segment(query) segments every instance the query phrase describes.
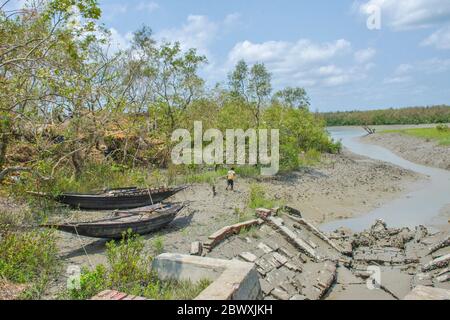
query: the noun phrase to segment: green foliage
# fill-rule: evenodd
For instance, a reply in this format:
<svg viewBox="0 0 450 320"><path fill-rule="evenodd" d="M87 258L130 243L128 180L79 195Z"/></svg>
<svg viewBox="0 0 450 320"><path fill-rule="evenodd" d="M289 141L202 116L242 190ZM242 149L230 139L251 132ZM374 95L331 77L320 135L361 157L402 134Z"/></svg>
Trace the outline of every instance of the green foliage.
<svg viewBox="0 0 450 320"><path fill-rule="evenodd" d="M444 132L444 133L449 131L450 129L448 126L449 125L441 124L439 125L437 125L436 129L440 132Z"/></svg>
<svg viewBox="0 0 450 320"><path fill-rule="evenodd" d="M390 130L386 130L381 133L398 133L412 136L420 138L432 140L437 142L441 145L446 145L446 146L450 145L450 130L444 128L447 126L439 126L439 128L420 128L412 129Z"/></svg>
<svg viewBox="0 0 450 320"><path fill-rule="evenodd" d="M444 105L438 105L440 106L420 107L414 107L398 109L373 110L371 111L360 111L340 112L322 113L320 116L324 118L328 126L340 126L363 125L379 125L414 124L450 123L450 106Z"/></svg>
<svg viewBox="0 0 450 320"><path fill-rule="evenodd" d="M91 298L97 294L105 290L109 287L108 281L108 273L104 265L98 265L93 271L89 271L87 268L83 268L80 278L79 289L74 289L68 290L70 291L61 297L65 298L68 297L74 300L86 300Z"/></svg>
<svg viewBox="0 0 450 320"><path fill-rule="evenodd" d="M336 153L340 151L341 146L330 139L330 137L325 133L325 123L316 118L307 109L296 109L279 105L273 105L266 109L264 115L264 123L267 128L280 130L280 167L284 170L296 170L300 165L299 152L304 151L315 150L319 152L325 152Z"/></svg>
<svg viewBox="0 0 450 320"><path fill-rule="evenodd" d="M151 299L193 299L210 284L210 281L202 280L197 283L192 283L188 281L161 281L151 269L151 263L152 259L150 255L144 251L144 243L142 237L132 234L130 231L123 236L122 240L118 243L112 241L107 244L107 248L108 266L99 265L93 270L83 269L80 281L80 287L70 289L61 296L79 300L88 299L102 291L108 289L113 289L133 295L142 296Z"/></svg>
<svg viewBox="0 0 450 320"><path fill-rule="evenodd" d="M217 128L221 130L259 128L280 129L281 147L281 165L283 170L295 170L300 164L298 157L300 152L312 149L322 152L338 152L340 146L329 140L324 128L324 123L309 112L309 100L304 88L287 88L278 92L272 97L271 73L263 63L250 65L241 60L230 74L228 89L217 85L212 91L205 87L199 71L208 60L194 49L182 50L180 43L157 42L153 37L152 30L147 25L136 31L130 48L113 54L106 53L103 45L110 41L111 35L106 29L95 24L101 13L96 0L65 0L32 3L35 19L30 19L25 12L18 12L16 17L7 16L0 8L0 36L2 42L1 67L9 77L1 79L0 104L1 115L0 130L0 166L25 166L44 176L54 178L49 182L41 181L36 174L23 173L21 182L22 190L33 189L55 193L63 191L83 192L92 190L128 186L147 186L156 180L160 184L177 182L178 169L171 167L172 134L175 128L192 128L193 121L203 121L204 129ZM198 170L194 172L186 172L186 182L206 182L213 185L223 172L205 173ZM24 160L12 160L6 156L13 148L19 141L32 151ZM238 169L241 176L254 176L256 168L243 167ZM71 6L77 6L82 18L79 24L74 22ZM154 180L149 168L169 169Z"/></svg>
<svg viewBox="0 0 450 320"><path fill-rule="evenodd" d="M273 199L267 196L266 192L263 186L260 185L255 183L250 186L250 193L248 207L252 209L263 208L264 208L270 209L275 207L280 204L279 203Z"/></svg>
<svg viewBox="0 0 450 320"><path fill-rule="evenodd" d="M273 102L293 108L302 108L309 109L310 104L310 100L307 94L305 89L297 87L295 88L288 87L275 93L273 97Z"/></svg>
<svg viewBox="0 0 450 320"><path fill-rule="evenodd" d="M41 288L43 289L51 277L56 275L59 270L59 263L56 242L53 231L34 231L21 233L13 232L7 232L1 236L0 245L0 276L12 282L19 283L41 282Z"/></svg>

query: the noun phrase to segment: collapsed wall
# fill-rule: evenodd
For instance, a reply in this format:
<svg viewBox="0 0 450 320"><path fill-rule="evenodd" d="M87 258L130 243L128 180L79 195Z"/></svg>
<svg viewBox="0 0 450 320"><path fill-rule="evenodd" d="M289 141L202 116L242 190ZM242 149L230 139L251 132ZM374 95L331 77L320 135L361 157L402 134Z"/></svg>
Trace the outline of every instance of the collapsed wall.
<svg viewBox="0 0 450 320"><path fill-rule="evenodd" d="M411 290L420 285L448 290L450 273L448 268L450 251L448 235L442 233L432 234L423 225L413 230L406 228L398 229L388 228L384 222L378 220L369 230L359 233L353 233L349 230L341 229L327 235L301 217L298 211L271 209L257 209L260 220L239 224L240 229L232 226L222 228L211 236L205 246L197 242L192 253L215 258L237 260L255 264L260 280L260 285L264 299L298 300L337 299L403 299Z"/></svg>

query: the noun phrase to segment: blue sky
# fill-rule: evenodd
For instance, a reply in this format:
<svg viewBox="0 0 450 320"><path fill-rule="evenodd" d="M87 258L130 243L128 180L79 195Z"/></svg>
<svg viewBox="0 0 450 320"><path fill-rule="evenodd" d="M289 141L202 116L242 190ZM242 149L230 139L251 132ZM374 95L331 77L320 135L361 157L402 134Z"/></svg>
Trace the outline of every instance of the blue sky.
<svg viewBox="0 0 450 320"><path fill-rule="evenodd" d="M275 90L287 86L304 86L311 97L313 110L327 111L338 110L367 109L450 103L450 0L342 0L338 1L322 0L308 1L288 0L130 0L100 0L103 16L101 20L112 33L112 46L126 48L133 31L145 24L152 28L157 39L181 42L183 48L195 47L208 58L209 64L201 72L210 87L217 82L226 82L226 75L239 59L245 59L249 63L264 62L272 73ZM381 18L379 30L369 30L366 21L379 13Z"/></svg>

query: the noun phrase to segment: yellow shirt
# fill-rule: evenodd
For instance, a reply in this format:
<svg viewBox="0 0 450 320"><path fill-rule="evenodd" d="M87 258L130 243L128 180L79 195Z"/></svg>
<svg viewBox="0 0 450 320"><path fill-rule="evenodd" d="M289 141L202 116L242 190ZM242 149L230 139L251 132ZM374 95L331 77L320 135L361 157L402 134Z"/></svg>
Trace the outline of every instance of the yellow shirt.
<svg viewBox="0 0 450 320"><path fill-rule="evenodd" d="M235 180L236 176L236 175L235 171L231 170L229 172L228 170L227 179L230 180Z"/></svg>

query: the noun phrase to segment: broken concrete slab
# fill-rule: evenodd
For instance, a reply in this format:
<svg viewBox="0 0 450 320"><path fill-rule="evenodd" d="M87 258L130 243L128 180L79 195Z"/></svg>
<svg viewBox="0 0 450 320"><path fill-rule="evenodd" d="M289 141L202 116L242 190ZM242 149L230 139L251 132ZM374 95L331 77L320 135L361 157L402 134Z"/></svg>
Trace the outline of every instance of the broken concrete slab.
<svg viewBox="0 0 450 320"><path fill-rule="evenodd" d="M425 272L433 270L440 268L443 268L448 266L450 261L450 254L443 256L433 260L427 264L422 267L422 271Z"/></svg>
<svg viewBox="0 0 450 320"><path fill-rule="evenodd" d="M322 232L313 225L306 220L302 218L292 218L306 228L315 235L336 250L338 252L343 254L344 250L330 239Z"/></svg>
<svg viewBox="0 0 450 320"><path fill-rule="evenodd" d="M193 242L191 244L190 254L196 256L201 256L203 251L203 246L201 242L197 241Z"/></svg>
<svg viewBox="0 0 450 320"><path fill-rule="evenodd" d="M273 249L264 243L262 243L262 242L258 244L258 248L262 250L262 251L266 253L270 253L274 251Z"/></svg>
<svg viewBox="0 0 450 320"><path fill-rule="evenodd" d="M286 239L288 241L306 254L310 257L316 260L322 259L317 255L315 250L295 233L295 232L284 226L283 220L279 218L270 217L266 219L268 223L279 231Z"/></svg>
<svg viewBox="0 0 450 320"><path fill-rule="evenodd" d="M380 281L381 279L381 286L395 297L398 299L400 299L407 295L411 290L411 284L413 276L402 272L398 269L390 268L381 268Z"/></svg>
<svg viewBox="0 0 450 320"><path fill-rule="evenodd" d="M268 295L274 290L275 286L270 283L266 280L264 279L259 279L260 283L261 289L264 295Z"/></svg>
<svg viewBox="0 0 450 320"><path fill-rule="evenodd" d="M436 288L425 286L418 286L412 290L407 296L405 296L404 300L450 300L450 290L448 290Z"/></svg>
<svg viewBox="0 0 450 320"><path fill-rule="evenodd" d="M432 246L429 250L430 250L430 254L435 252L442 248L450 246L450 236L447 236L445 239Z"/></svg>
<svg viewBox="0 0 450 320"><path fill-rule="evenodd" d="M261 289L257 272L254 264L231 260L224 260L209 258L166 253L156 257L153 261L152 268L158 275L162 279L189 280L195 283L206 278L214 282L199 294L196 300L256 300L262 298Z"/></svg>
<svg viewBox="0 0 450 320"><path fill-rule="evenodd" d="M342 266L338 266L337 270L336 283L341 284L347 285L354 284L362 284L366 282L363 278L359 277L352 272L349 268ZM369 276L370 275L366 276L369 277Z"/></svg>
<svg viewBox="0 0 450 320"><path fill-rule="evenodd" d="M239 257L240 257L246 261L249 262L254 263L258 258L257 256L249 252L244 252L239 255Z"/></svg>
<svg viewBox="0 0 450 320"><path fill-rule="evenodd" d="M364 284L356 284L348 285L336 284L333 288L329 293L326 298L328 300L396 300L393 296L386 292L381 289L377 289L371 290Z"/></svg>
<svg viewBox="0 0 450 320"><path fill-rule="evenodd" d="M208 237L208 241L204 242L203 245L206 249L211 250L220 243L224 240L233 235L238 234L242 231L241 230L250 228L254 226L260 225L263 221L259 219L254 219L248 221L224 227L214 233Z"/></svg>
<svg viewBox="0 0 450 320"><path fill-rule="evenodd" d="M283 290L278 288L275 288L271 293L271 294L275 299L280 300L289 300L290 298L289 294Z"/></svg>

